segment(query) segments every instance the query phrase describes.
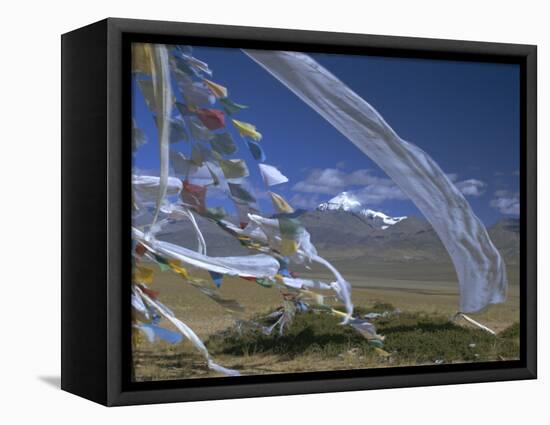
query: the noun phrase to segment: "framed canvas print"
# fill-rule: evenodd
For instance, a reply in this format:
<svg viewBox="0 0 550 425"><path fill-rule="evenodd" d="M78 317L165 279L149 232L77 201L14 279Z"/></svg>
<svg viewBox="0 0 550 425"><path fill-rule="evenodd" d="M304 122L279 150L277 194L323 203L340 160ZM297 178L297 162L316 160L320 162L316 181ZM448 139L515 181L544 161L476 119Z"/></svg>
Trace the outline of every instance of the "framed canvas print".
<svg viewBox="0 0 550 425"><path fill-rule="evenodd" d="M150 403L536 378L536 46L116 19L107 19L62 36L62 389L107 405Z"/></svg>

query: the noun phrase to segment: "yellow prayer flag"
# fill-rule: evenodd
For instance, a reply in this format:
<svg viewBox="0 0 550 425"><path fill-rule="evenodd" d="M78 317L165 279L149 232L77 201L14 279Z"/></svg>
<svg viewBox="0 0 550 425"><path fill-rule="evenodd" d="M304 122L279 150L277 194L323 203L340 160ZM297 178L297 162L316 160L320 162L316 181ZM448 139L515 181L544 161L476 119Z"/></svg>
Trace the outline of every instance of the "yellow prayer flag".
<svg viewBox="0 0 550 425"><path fill-rule="evenodd" d="M294 210L286 201L283 197L273 192L268 192L271 197L272 203L275 209L280 213L287 213L289 214L294 212Z"/></svg>
<svg viewBox="0 0 550 425"><path fill-rule="evenodd" d="M141 266L135 266L133 272L133 278L134 282L136 282L149 285L153 282L153 270L149 268Z"/></svg>
<svg viewBox="0 0 550 425"><path fill-rule="evenodd" d="M249 123L244 122L233 119L232 120L232 121L234 125L242 136L246 136L258 141L262 139L262 134L257 131L255 126Z"/></svg>
<svg viewBox="0 0 550 425"><path fill-rule="evenodd" d="M281 245L281 254L285 256L290 256L296 253L298 249L298 244L295 240L291 240L283 239Z"/></svg>
<svg viewBox="0 0 550 425"><path fill-rule="evenodd" d="M203 81L214 95L215 97L220 98L225 98L228 96L228 92L227 88L218 84L207 79L204 79Z"/></svg>
<svg viewBox="0 0 550 425"><path fill-rule="evenodd" d="M189 275L186 269L180 265L181 264L177 261L170 260L169 262L168 260L168 264L172 270L186 279L190 276Z"/></svg>

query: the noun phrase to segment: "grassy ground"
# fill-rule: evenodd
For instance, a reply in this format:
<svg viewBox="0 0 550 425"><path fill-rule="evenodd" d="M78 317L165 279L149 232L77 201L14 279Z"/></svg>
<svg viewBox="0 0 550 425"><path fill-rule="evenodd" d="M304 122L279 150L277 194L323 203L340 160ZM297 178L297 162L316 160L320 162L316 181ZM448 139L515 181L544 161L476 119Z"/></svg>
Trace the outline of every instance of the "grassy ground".
<svg viewBox="0 0 550 425"><path fill-rule="evenodd" d="M458 293L452 272L445 268L426 279L419 279L420 271L408 274L394 266L370 269L370 274L361 274L348 267L347 277L353 285L353 300L356 306L356 314L397 309L401 313L378 319L374 322L379 333L385 336L383 351L377 350L352 328L339 325L338 319L330 315L311 312L297 315L291 327L281 337L276 334L266 336L252 329L245 329L237 333L235 324L239 321L258 320L266 313L280 305L281 297L277 290L266 288L241 279L225 279L219 293L225 300L236 300L243 308L241 313L230 312L170 272L156 272L154 283L150 288L160 291L160 300L172 308L177 316L194 329L205 342L214 359L223 366L238 369L243 374L280 373L379 367L485 361L494 361L517 358L519 354L519 290L517 282L517 270L509 270L510 288L507 302L472 316L500 333L496 337L462 322L451 322L450 317L457 311ZM135 379L141 381L219 376L207 369L203 359L188 342L173 346L162 343L151 344L138 337L134 350ZM320 272L313 270L303 274L321 277Z"/></svg>

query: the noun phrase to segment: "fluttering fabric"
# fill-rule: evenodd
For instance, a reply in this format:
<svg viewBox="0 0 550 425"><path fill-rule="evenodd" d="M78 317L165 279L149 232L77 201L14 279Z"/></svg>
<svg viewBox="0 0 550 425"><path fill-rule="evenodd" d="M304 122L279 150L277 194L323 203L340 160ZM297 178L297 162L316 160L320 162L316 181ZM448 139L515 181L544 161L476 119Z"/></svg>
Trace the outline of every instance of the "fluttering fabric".
<svg viewBox="0 0 550 425"><path fill-rule="evenodd" d="M156 325L146 323L144 324L137 325L137 328L141 330L144 334L150 343L154 343L157 340L162 340L171 344L177 344L181 342L183 338L181 334Z"/></svg>
<svg viewBox="0 0 550 425"><path fill-rule="evenodd" d="M186 123L187 127L191 133L193 139L200 141L208 141L213 139L214 135L199 119L194 116L189 116L184 118Z"/></svg>
<svg viewBox="0 0 550 425"><path fill-rule="evenodd" d="M256 160L260 162L262 162L266 160L266 156L260 144L250 140L247 140L247 144L252 156Z"/></svg>
<svg viewBox="0 0 550 425"><path fill-rule="evenodd" d="M245 203L255 203L256 199L251 193L240 184L232 183L228 183L231 195L238 200Z"/></svg>
<svg viewBox="0 0 550 425"><path fill-rule="evenodd" d="M337 78L308 55L296 52L246 50L245 53L270 73L324 118L368 156L386 173L415 204L432 225L449 253L457 273L460 290L460 311L465 312L478 312L490 304L503 302L506 296L507 280L504 262L491 241L484 226L474 213L464 197L430 156L417 146L400 138L375 109Z"/></svg>
<svg viewBox="0 0 550 425"><path fill-rule="evenodd" d="M225 116L223 112L219 110L213 109L201 109L196 112L198 117L205 127L210 130L216 130L225 127Z"/></svg>
<svg viewBox="0 0 550 425"><path fill-rule="evenodd" d="M204 79L203 81L213 94L218 98L227 98L228 94L228 92L227 88L221 85L207 79Z"/></svg>
<svg viewBox="0 0 550 425"><path fill-rule="evenodd" d="M239 112L244 109L248 108L247 106L239 104L234 102L230 99L226 97L227 98L222 98L218 100L225 112L229 115L233 115Z"/></svg>
<svg viewBox="0 0 550 425"><path fill-rule="evenodd" d="M248 168L246 164L243 160L237 159L226 160L222 159L218 161L221 168L226 179L236 179L248 176L249 172Z"/></svg>
<svg viewBox="0 0 550 425"><path fill-rule="evenodd" d="M266 185L271 186L280 184L288 182L288 178L281 173L276 167L266 164L258 164L263 179Z"/></svg>
<svg viewBox="0 0 550 425"><path fill-rule="evenodd" d="M163 241L157 240L146 241L143 232L134 228L133 233L134 237L148 247L155 253L172 260L177 260L185 264L205 270L231 276L245 276L266 277L270 278L274 277L279 268L279 264L276 259L268 255L260 254L236 257L210 257L178 245Z"/></svg>
<svg viewBox="0 0 550 425"><path fill-rule="evenodd" d="M238 371L222 367L215 363L211 358L206 347L197 335L193 332L191 328L174 316L173 312L166 308L164 305L150 297L138 288L136 288L138 294L153 308L179 330L198 350L203 355L207 362L209 368L218 372L231 376L239 376L240 374Z"/></svg>
<svg viewBox="0 0 550 425"><path fill-rule="evenodd" d="M160 164L160 177L158 194L156 202L156 207L151 226L153 228L156 222L164 199L166 195L169 169L169 152L170 130L170 117L173 104L173 100L170 79L170 71L168 51L167 46L160 44L153 45L152 64L152 72L151 74L155 107L157 114L156 120L158 132L158 137Z"/></svg>
<svg viewBox="0 0 550 425"><path fill-rule="evenodd" d="M213 138L210 142L213 150L221 155L229 155L234 154L237 150L236 145L230 133L226 132L227 133L215 134Z"/></svg>
<svg viewBox="0 0 550 425"><path fill-rule="evenodd" d="M155 176L133 175L132 178L132 185L134 190L135 200L138 204L148 202L156 202L160 186L160 177ZM168 177L166 184L166 196L173 196L178 195L181 191L183 186L181 181L174 177Z"/></svg>
<svg viewBox="0 0 550 425"><path fill-rule="evenodd" d="M269 192L270 198L271 196L272 203L274 207L278 213L289 214L291 214L295 212L294 208L291 207L285 199L281 196L273 192Z"/></svg>
<svg viewBox="0 0 550 425"><path fill-rule="evenodd" d="M204 211L205 207L205 200L207 188L204 186L193 184L186 180L184 180L182 184L183 191L181 193L181 197L185 205L189 207L193 208L200 212Z"/></svg>
<svg viewBox="0 0 550 425"><path fill-rule="evenodd" d="M232 122L240 134L243 136L252 138L254 140L258 141L262 139L262 134L257 131L255 126L249 123L233 119L232 118Z"/></svg>

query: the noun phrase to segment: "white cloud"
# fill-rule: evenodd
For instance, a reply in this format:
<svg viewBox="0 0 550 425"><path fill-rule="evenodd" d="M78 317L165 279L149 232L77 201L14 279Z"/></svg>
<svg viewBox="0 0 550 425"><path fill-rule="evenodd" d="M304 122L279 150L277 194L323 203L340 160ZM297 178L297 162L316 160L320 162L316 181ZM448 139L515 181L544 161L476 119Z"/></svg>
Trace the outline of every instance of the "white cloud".
<svg viewBox="0 0 550 425"><path fill-rule="evenodd" d="M520 206L519 193L512 193L508 191L504 190L500 190L495 192L494 197L490 202L491 207L495 208L502 214L508 215L519 216L520 210Z"/></svg>
<svg viewBox="0 0 550 425"><path fill-rule="evenodd" d="M473 178L459 181L459 175L456 173L449 173L445 176L460 190L463 195L468 196L472 196L476 197L480 196L484 193L487 186L485 182Z"/></svg>
<svg viewBox="0 0 550 425"><path fill-rule="evenodd" d="M295 194L290 198L289 202L292 207L300 209L307 209L305 210L315 209L323 201L319 194L303 194Z"/></svg>
<svg viewBox="0 0 550 425"><path fill-rule="evenodd" d="M306 208L312 207L314 202L319 203L320 195L335 195L343 191L349 191L353 193L361 203L367 204L378 204L386 200L393 199L397 199L402 200L407 198L391 179L372 175L369 169L361 169L350 172L346 172L339 169L331 168L326 169L315 169L311 170L307 177L293 186L293 190L302 194L296 194L294 202L297 207ZM311 194L309 197L303 194Z"/></svg>
<svg viewBox="0 0 550 425"><path fill-rule="evenodd" d="M485 182L475 179L468 179L458 182L456 182L455 185L465 196L472 196L476 197L480 196L484 193L486 186Z"/></svg>
<svg viewBox="0 0 550 425"><path fill-rule="evenodd" d="M448 179L452 182L456 182L458 179L458 174L454 173L447 173L446 175Z"/></svg>
<svg viewBox="0 0 550 425"><path fill-rule="evenodd" d="M362 204L366 205L379 204L387 200L404 200L408 199L396 185L390 179L379 179L379 181L373 184L368 185L361 189L352 192Z"/></svg>

